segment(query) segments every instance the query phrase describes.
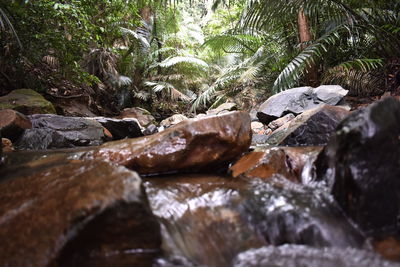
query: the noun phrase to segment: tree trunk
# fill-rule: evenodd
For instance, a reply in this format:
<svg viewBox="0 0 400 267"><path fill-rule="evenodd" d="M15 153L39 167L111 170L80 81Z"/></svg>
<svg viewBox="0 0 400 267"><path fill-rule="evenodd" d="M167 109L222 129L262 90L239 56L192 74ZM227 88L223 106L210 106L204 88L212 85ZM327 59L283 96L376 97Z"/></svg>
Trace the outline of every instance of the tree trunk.
<svg viewBox="0 0 400 267"><path fill-rule="evenodd" d="M308 45L303 43L307 42L310 42L312 39L312 35L310 30L310 26L307 18L304 12L303 8L299 10L298 17L298 27L300 43L301 50L304 50ZM316 86L318 82L318 71L316 66L313 62L311 66L307 68L305 77L305 81L307 85Z"/></svg>

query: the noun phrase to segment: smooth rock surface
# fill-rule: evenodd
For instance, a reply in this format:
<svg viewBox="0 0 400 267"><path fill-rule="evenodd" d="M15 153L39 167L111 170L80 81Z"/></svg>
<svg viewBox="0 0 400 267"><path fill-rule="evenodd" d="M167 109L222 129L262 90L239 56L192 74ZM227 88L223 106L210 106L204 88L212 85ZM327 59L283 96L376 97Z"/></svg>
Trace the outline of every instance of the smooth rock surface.
<svg viewBox="0 0 400 267"><path fill-rule="evenodd" d="M268 139L268 135L262 134L253 134L252 137L251 145L254 146L261 145L265 145Z"/></svg>
<svg viewBox="0 0 400 267"><path fill-rule="evenodd" d="M317 180L327 183L333 195L345 212L349 216L369 235L376 236L382 236L393 235L399 237L400 233L400 178L400 101L393 98L387 98L371 105L367 108L354 112L341 122L328 144L316 161L316 174Z"/></svg>
<svg viewBox="0 0 400 267"><path fill-rule="evenodd" d="M150 112L145 109L138 107L135 107L131 108L125 108L117 118L120 119L129 118L133 118L137 119L140 125L141 126L145 128L149 126L151 124L155 124L156 122L155 118L152 116Z"/></svg>
<svg viewBox="0 0 400 267"><path fill-rule="evenodd" d="M289 113L282 117L273 121L268 124L268 127L273 131L277 129L290 121L295 118L295 117L296 116L291 113Z"/></svg>
<svg viewBox="0 0 400 267"><path fill-rule="evenodd" d="M130 168L142 174L152 174L181 171L193 171L213 167L217 167L232 160L248 150L251 140L250 118L248 114L244 112L231 112L222 115L206 117L201 119L191 119L153 135L132 139L109 142L101 146L82 155L83 158L91 158L100 159Z"/></svg>
<svg viewBox="0 0 400 267"><path fill-rule="evenodd" d="M25 131L16 144L16 147L20 149L32 149L37 150L41 149L62 148L68 148L78 146L93 146L100 145L107 139L101 124L95 121L89 120L82 118L70 117L66 117L55 115L45 114L29 115L33 128Z"/></svg>
<svg viewBox="0 0 400 267"><path fill-rule="evenodd" d="M168 128L177 124L183 121L185 121L189 119L185 116L181 114L176 114L168 118L161 121L160 126L165 127L163 128Z"/></svg>
<svg viewBox="0 0 400 267"><path fill-rule="evenodd" d="M207 111L207 115L214 115L221 114L225 112L237 110L237 104L233 103L224 103L220 105L217 108L213 109Z"/></svg>
<svg viewBox="0 0 400 267"><path fill-rule="evenodd" d="M7 95L0 97L0 109L12 109L20 112L26 115L35 114L55 114L56 112L54 106L50 102L45 99L37 92L30 89L17 89L19 90L14 90Z"/></svg>
<svg viewBox="0 0 400 267"><path fill-rule="evenodd" d="M285 245L283 246L275 247L271 246L254 249L240 253L232 266L237 267L306 267L371 267L375 266L386 267L394 267L399 265L395 263L386 261L381 258L377 255L371 252L347 248L348 249L328 248L319 249L300 245Z"/></svg>
<svg viewBox="0 0 400 267"><path fill-rule="evenodd" d="M30 120L24 115L21 113L14 110L8 109L4 109L6 110L0 110L0 130L3 138L7 138L15 142L20 136L24 131L24 130L32 128L32 124Z"/></svg>
<svg viewBox="0 0 400 267"><path fill-rule="evenodd" d="M316 155L321 151L322 147L276 147L272 148L269 148L262 151L256 151L245 155L230 168L233 177L244 176L248 178L270 178L278 174L283 176L293 182L301 182L301 174L304 166L309 158Z"/></svg>
<svg viewBox="0 0 400 267"><path fill-rule="evenodd" d="M32 169L27 169L25 175L1 180L0 185L0 237L2 241L0 253L0 265L8 266L90 266L87 263L100 258L99 263L107 257L107 262L113 262L113 254L122 254L126 251L138 249L150 249L159 250L161 241L158 224L155 220L148 206L141 189L141 180L136 173L123 167L117 167L104 162L81 162L74 159L43 168L39 166Z"/></svg>
<svg viewBox="0 0 400 267"><path fill-rule="evenodd" d="M326 145L331 135L335 130L340 121L346 117L349 113L348 111L342 108L333 106L323 105L323 106L307 111L299 115L295 118L274 131L269 136L267 143L271 145L303 146L317 146Z"/></svg>
<svg viewBox="0 0 400 267"><path fill-rule="evenodd" d="M93 120L98 122L110 132L114 140L119 140L125 138L133 138L143 136L143 134L139 123L137 119L133 118L116 119L103 117L91 117L85 119Z"/></svg>
<svg viewBox="0 0 400 267"><path fill-rule="evenodd" d="M153 125L155 124L150 124L143 132L144 135L150 135L154 134L158 132L158 130L157 126Z"/></svg>
<svg viewBox="0 0 400 267"><path fill-rule="evenodd" d="M317 88L307 87L300 87L287 90L272 96L261 105L258 111L257 116L261 122L267 124L276 119L279 118L288 113L292 113L296 115L325 104L331 105L335 105L349 92L338 85L325 85Z"/></svg>

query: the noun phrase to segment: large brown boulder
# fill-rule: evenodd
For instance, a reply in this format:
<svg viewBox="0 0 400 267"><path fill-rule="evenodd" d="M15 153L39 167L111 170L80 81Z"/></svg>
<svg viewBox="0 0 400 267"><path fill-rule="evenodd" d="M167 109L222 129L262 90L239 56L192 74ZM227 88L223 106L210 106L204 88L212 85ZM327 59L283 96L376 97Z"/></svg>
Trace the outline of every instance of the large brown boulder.
<svg viewBox="0 0 400 267"><path fill-rule="evenodd" d="M287 179L296 182L301 182L301 175L303 168L308 160L312 157L316 157L322 148L320 147L275 147L265 149L262 151L255 151L245 155L230 168L233 177L244 176L248 178L270 178L276 175L281 175Z"/></svg>
<svg viewBox="0 0 400 267"><path fill-rule="evenodd" d="M105 260L118 263L118 257L110 257L114 255L123 254L128 250L145 249L159 250L160 246L160 238L159 227L150 210L141 189L141 180L136 173L123 167L117 167L104 162L97 162L91 161L83 162L74 160L65 161L46 168L26 169L25 174L15 177L11 175L5 177L0 184L0 241L1 239L0 266L47 266L52 263L56 266L87 266L85 262L99 263Z"/></svg>
<svg viewBox="0 0 400 267"><path fill-rule="evenodd" d="M82 155L83 158L90 158L101 159L130 168L142 174L152 174L185 170L190 171L199 170L229 162L248 150L251 140L250 116L244 112L231 112L222 115L206 117L201 119L194 119L188 120L157 134L133 139L109 142L96 149L87 152Z"/></svg>
<svg viewBox="0 0 400 267"><path fill-rule="evenodd" d="M30 89L17 89L19 90L14 90L7 95L0 97L0 109L11 109L16 110L26 115L35 114L55 114L56 112L55 108L50 102L43 98L43 96L36 92Z"/></svg>
<svg viewBox="0 0 400 267"><path fill-rule="evenodd" d="M334 106L325 105L314 109L306 111L274 131L268 138L266 142L271 145L303 146L317 146L326 145L331 135L335 130L340 121L346 117L349 113L348 111L343 108Z"/></svg>
<svg viewBox="0 0 400 267"><path fill-rule="evenodd" d="M387 98L371 105L367 108L354 112L341 123L325 148L316 161L316 173L317 179L328 184L334 197L345 212L349 216L369 235L382 237L393 235L400 239L400 167L400 101L393 98Z"/></svg>
<svg viewBox="0 0 400 267"><path fill-rule="evenodd" d="M0 129L2 136L2 137L7 138L15 142L20 136L24 131L24 130L32 128L32 124L30 120L24 115L14 110L8 109L4 109L6 110L0 110Z"/></svg>

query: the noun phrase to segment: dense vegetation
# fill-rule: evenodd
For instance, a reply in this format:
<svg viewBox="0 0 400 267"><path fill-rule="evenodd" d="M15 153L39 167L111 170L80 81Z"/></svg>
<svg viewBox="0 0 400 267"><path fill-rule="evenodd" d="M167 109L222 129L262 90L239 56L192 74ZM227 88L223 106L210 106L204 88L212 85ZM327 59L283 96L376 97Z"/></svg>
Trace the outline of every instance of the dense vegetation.
<svg viewBox="0 0 400 267"><path fill-rule="evenodd" d="M276 92L300 85L339 84L350 90L351 94L359 96L379 94L397 88L400 62L400 5L399 1L379 0L356 1L352 0L139 0L68 0L60 1L0 0L0 95L18 88L32 88L50 97L71 97L78 96L97 113L114 114L124 107L141 106L163 113L198 111L226 101L237 101L244 108L251 108L258 101Z"/></svg>

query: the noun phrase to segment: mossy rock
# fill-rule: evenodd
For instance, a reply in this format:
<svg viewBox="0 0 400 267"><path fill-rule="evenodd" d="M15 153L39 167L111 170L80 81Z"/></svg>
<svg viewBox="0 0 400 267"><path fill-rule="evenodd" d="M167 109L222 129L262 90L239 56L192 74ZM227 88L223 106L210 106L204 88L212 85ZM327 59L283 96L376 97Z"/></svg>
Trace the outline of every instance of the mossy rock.
<svg viewBox="0 0 400 267"><path fill-rule="evenodd" d="M19 89L13 91L7 95L0 97L0 109L12 109L20 112L27 115L36 114L56 114L56 111L54 107L51 102L47 101L44 97L35 91L30 89Z"/></svg>

